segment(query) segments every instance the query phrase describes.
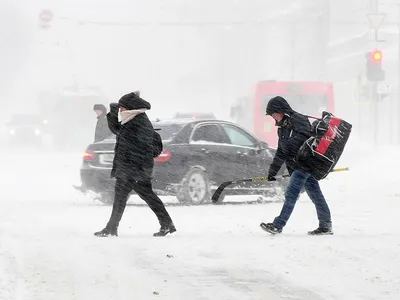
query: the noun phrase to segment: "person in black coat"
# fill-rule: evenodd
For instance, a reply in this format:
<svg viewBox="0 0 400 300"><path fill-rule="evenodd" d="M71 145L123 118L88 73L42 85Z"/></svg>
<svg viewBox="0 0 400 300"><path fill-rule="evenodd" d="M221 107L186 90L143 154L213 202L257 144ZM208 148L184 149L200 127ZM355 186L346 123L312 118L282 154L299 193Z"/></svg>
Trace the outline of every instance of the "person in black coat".
<svg viewBox="0 0 400 300"><path fill-rule="evenodd" d="M266 110L266 114L272 116L275 120L278 127L278 148L273 161L269 169L268 178L269 181L276 181L275 177L285 162L288 170L291 175L290 180L285 193L285 201L280 214L272 223L260 223L262 229L272 234L281 233L283 228L289 219L303 187L315 205L319 221L319 227L315 230L308 232L308 234L312 235L333 234L330 210L326 201L321 191L318 181L310 174L310 170L301 165L296 162L296 157L299 150L303 144L311 135L311 125L307 117L294 111L283 97L278 96L271 99L268 104Z"/></svg>
<svg viewBox="0 0 400 300"><path fill-rule="evenodd" d="M111 216L105 228L100 231L95 233L96 236L103 237L111 235L118 236L117 230L129 196L133 189L149 206L158 218L161 227L159 232L154 233L154 236L163 236L177 231L163 203L157 195L153 191L151 182L154 163L153 148L153 137L154 129L145 112L151 108L151 104L139 97L137 93L130 93L123 96L118 103L114 103L110 104L110 111L107 115L108 124L109 128L116 136L115 154L111 176L116 178L115 193L114 202ZM121 123L118 120L118 110L120 110Z"/></svg>
<svg viewBox="0 0 400 300"><path fill-rule="evenodd" d="M107 110L105 106L101 104L95 104L93 108L97 115L97 121L95 129L95 133L94 142L98 142L103 140L111 136L112 134L108 126L107 117L106 119Z"/></svg>

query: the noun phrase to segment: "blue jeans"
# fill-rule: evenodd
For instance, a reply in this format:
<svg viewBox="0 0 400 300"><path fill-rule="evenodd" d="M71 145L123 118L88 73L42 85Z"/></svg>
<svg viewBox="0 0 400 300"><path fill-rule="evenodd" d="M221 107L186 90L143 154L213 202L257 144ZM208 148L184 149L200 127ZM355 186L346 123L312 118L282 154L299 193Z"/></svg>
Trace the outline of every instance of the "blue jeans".
<svg viewBox="0 0 400 300"><path fill-rule="evenodd" d="M280 215L274 219L273 223L275 227L281 229L285 226L291 215L297 200L303 187L314 204L316 208L320 228L331 228L332 226L330 210L326 201L321 191L318 181L308 173L299 170L295 170L292 174L290 178L288 186L285 193L285 201L281 211Z"/></svg>

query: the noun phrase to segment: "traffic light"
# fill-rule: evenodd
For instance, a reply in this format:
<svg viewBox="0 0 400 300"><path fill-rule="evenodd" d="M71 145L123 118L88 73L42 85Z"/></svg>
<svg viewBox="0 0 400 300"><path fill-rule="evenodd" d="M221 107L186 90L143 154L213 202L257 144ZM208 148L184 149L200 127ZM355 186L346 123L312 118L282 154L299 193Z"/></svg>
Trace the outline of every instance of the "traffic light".
<svg viewBox="0 0 400 300"><path fill-rule="evenodd" d="M382 68L382 52L379 50L371 50L373 51L368 51L366 54L366 69L367 79L370 81L383 81L385 77L385 72Z"/></svg>

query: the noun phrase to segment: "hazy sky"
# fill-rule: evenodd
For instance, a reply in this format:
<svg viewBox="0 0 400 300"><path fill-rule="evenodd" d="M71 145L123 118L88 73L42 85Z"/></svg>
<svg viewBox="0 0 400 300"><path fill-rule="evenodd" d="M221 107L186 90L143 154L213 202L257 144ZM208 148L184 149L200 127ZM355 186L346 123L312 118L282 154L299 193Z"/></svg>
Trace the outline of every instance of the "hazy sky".
<svg viewBox="0 0 400 300"><path fill-rule="evenodd" d="M217 111L223 117L228 117L229 105L239 97L251 92L255 82L259 80L293 76L290 59L280 61L275 57L277 52L287 57L291 54L290 41L292 26L286 26L280 18L286 18L286 10L293 6L294 1L281 1L279 5L274 1L249 1L170 1L167 6L164 1L87 1L24 1L2 4L6 9L1 12L7 16L1 19L2 29L10 43L1 53L8 72L2 72L2 77L8 77L3 82L1 92L10 99L26 99L27 105L35 109L35 96L41 91L48 89L61 89L76 82L83 86L88 85L100 86L112 102L122 94L138 88L143 91L143 97L153 103L154 111L156 115L169 115L179 110ZM50 29L40 29L38 17L41 9L49 9L55 14ZM262 21L271 16L277 23L266 26ZM287 67L282 69L282 63Z"/></svg>
<svg viewBox="0 0 400 300"><path fill-rule="evenodd" d="M380 29L379 38L386 39L384 43L375 44L367 15L375 9L375 1L365 0L343 1L307 0L297 1L247 0L191 1L183 0L163 1L159 0L143 1L112 0L48 1L7 1L1 1L0 36L2 43L0 51L0 94L3 104L8 102L7 108L14 109L21 104L28 110L37 110L36 100L39 93L45 91L59 91L75 83L83 87L94 86L102 90L108 102L117 101L120 96L135 89L141 89L143 98L153 103L151 117L164 117L173 115L176 111L212 111L220 118L229 118L230 106L240 97L251 95L256 82L262 80L314 80L331 81L335 83L336 107L341 114L347 117L357 114L370 118L368 112L373 108L356 104L360 89L359 79L365 84L365 53L369 48L380 47L384 52L384 64L387 75L385 81L395 87L397 83L398 57L398 6L381 1L378 9L386 14L385 22ZM50 28L42 29L39 25L39 14L42 9L50 9L54 15ZM392 93L388 101L382 102L380 111L398 112ZM357 36L361 37L344 46L336 43ZM327 51L327 45L337 44Z"/></svg>

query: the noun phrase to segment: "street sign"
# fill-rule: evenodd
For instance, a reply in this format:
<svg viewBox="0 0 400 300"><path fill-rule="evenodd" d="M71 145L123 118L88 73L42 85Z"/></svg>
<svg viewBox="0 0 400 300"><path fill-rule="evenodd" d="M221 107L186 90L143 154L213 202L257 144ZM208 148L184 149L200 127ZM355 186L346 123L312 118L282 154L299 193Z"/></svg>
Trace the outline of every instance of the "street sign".
<svg viewBox="0 0 400 300"><path fill-rule="evenodd" d="M376 32L378 30L382 24L386 16L386 14L384 13L368 13L367 16L369 20L370 24Z"/></svg>
<svg viewBox="0 0 400 300"><path fill-rule="evenodd" d="M51 22L53 18L53 13L49 10L42 10L39 15L40 20L44 22Z"/></svg>
<svg viewBox="0 0 400 300"><path fill-rule="evenodd" d="M53 18L53 14L52 11L45 9L47 10L42 10L39 15L39 19L40 25L42 28L46 28L50 27L50 22L51 22Z"/></svg>
<svg viewBox="0 0 400 300"><path fill-rule="evenodd" d="M385 83L381 83L377 85L377 91L376 89L377 94L389 94L392 90L392 85L384 84Z"/></svg>

